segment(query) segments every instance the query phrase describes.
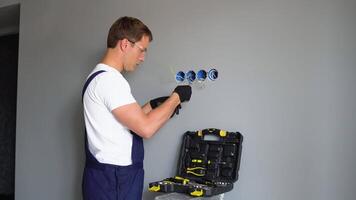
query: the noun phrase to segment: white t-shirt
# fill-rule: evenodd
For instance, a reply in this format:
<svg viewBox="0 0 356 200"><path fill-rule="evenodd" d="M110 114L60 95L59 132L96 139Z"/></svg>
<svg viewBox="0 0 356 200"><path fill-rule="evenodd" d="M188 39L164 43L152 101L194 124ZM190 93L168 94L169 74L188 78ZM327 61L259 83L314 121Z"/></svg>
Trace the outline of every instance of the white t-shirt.
<svg viewBox="0 0 356 200"><path fill-rule="evenodd" d="M119 71L114 68L104 64L98 64L88 77L93 73L100 70L105 70L106 72L101 73L94 78L88 86L83 99L85 124L87 133L88 143L89 150L92 154L100 163L104 163L123 166L131 165L132 163L131 155L132 141L132 135L129 130L118 121L114 116L111 111L121 106L137 102L132 95L129 84Z"/></svg>

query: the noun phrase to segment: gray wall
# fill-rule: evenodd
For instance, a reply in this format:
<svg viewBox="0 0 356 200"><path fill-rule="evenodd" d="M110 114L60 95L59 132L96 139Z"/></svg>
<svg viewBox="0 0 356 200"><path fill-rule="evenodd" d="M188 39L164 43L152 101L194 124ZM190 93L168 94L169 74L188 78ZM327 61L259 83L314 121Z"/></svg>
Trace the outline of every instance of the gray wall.
<svg viewBox="0 0 356 200"><path fill-rule="evenodd" d="M10 6L16 4L17 4L21 1L19 0L1 0L0 3L0 7Z"/></svg>
<svg viewBox="0 0 356 200"><path fill-rule="evenodd" d="M213 66L220 70L219 79L213 83L209 82L203 90L194 86L192 100L184 105L179 116L173 119L150 140L145 141L146 154L145 167L145 188L150 182L174 175L181 136L187 130L196 130L209 127L222 128L231 131L240 131L245 136L239 180L235 184L235 189L225 195L225 199L272 200L296 199L353 200L356 196L356 144L356 39L356 2L352 0L270 0L266 1L248 0L181 0L152 0L148 1L130 0L93 1L75 0L22 0L21 4L17 123L16 182L16 200L35 200L42 199L75 200L80 199L80 188L83 163L83 124L80 93L84 79L100 58L104 51L107 31L114 20L123 15L135 16L142 19L154 32L154 39L145 62L136 72L127 76L137 100L142 103L151 98L169 94L176 85L171 70L208 69ZM145 192L144 199L152 199L154 195Z"/></svg>

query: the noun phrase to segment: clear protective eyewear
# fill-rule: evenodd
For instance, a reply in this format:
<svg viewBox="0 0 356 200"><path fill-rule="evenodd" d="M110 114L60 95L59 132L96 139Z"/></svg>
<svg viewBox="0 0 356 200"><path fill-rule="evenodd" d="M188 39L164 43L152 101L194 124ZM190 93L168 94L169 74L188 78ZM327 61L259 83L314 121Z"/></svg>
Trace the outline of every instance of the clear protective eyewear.
<svg viewBox="0 0 356 200"><path fill-rule="evenodd" d="M147 49L142 47L143 46L138 45L137 43L132 41L128 39L127 40L140 50L140 53L143 54L147 54Z"/></svg>

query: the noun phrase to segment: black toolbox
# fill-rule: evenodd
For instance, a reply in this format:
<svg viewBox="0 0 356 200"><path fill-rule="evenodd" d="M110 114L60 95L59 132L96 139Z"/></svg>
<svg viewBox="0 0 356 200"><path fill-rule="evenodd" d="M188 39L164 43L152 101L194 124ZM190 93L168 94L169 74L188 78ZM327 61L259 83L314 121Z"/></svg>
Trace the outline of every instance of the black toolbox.
<svg viewBox="0 0 356 200"><path fill-rule="evenodd" d="M149 183L149 191L156 192L169 192L185 193L194 196L202 196L206 197L216 195L227 192L233 189L233 183L238 180L238 172L240 164L243 136L238 132L230 132L218 129L213 129L212 128L193 132L189 131L184 134L178 165L177 174L175 177L167 178L160 181ZM213 136L213 140L207 138Z"/></svg>

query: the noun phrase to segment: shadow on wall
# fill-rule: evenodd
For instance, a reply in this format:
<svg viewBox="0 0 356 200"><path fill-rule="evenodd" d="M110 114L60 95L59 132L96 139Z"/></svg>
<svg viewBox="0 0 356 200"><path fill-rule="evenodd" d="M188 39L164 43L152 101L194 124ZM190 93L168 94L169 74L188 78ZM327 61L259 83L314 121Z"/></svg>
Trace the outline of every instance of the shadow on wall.
<svg viewBox="0 0 356 200"><path fill-rule="evenodd" d="M0 79L0 195L4 195L0 199L13 199L14 190L15 168L15 149L16 127L16 110L17 88L17 74L18 46L19 34L9 35L0 37L0 64L1 68Z"/></svg>
<svg viewBox="0 0 356 200"><path fill-rule="evenodd" d="M70 97L66 97L62 105L63 106L59 115L58 120L61 122L57 124L56 130L60 130L60 134L55 135L58 147L54 148L58 151L56 158L61 167L56 168L56 174L59 174L61 176L55 176L56 179L61 182L67 192L63 197L70 199L81 199L81 184L82 176L84 165L85 158L84 147L84 123L82 115L81 95L79 91ZM64 123L66 126L62 126ZM64 190L63 188L60 190Z"/></svg>
<svg viewBox="0 0 356 200"><path fill-rule="evenodd" d="M64 151L58 154L60 161L69 166L59 168L60 172L57 174L66 175L63 179L63 183L69 192L66 198L73 199L82 199L82 178L85 162L85 152L84 148L85 142L85 128L83 112L82 95L82 88L88 75L100 60L103 53L102 48L100 51L96 51L90 56L88 58L83 65L83 70L80 78L75 78L79 81L75 85L75 89L72 90L70 96L64 97L60 114L59 119L61 123L57 123L57 130L61 130L61 134L59 134L57 139L59 144L58 150ZM62 123L66 125L66 127L61 127Z"/></svg>
<svg viewBox="0 0 356 200"><path fill-rule="evenodd" d="M98 47L98 48L85 51L79 53L77 52L71 52L77 58L74 60L69 60L67 64L73 69L69 73L65 73L65 77L62 79L56 79L58 86L53 88L64 93L52 98L57 102L53 109L55 111L47 114L54 115L52 120L53 124L53 134L51 134L50 139L54 141L49 154L53 155L50 159L56 163L49 164L54 167L50 170L49 176L56 180L55 184L61 186L57 188L53 188L53 190L61 194L61 199L82 199L81 189L82 181L82 176L84 168L85 159L84 144L84 123L82 99L82 88L86 78L90 72L100 60L103 54L104 48Z"/></svg>

